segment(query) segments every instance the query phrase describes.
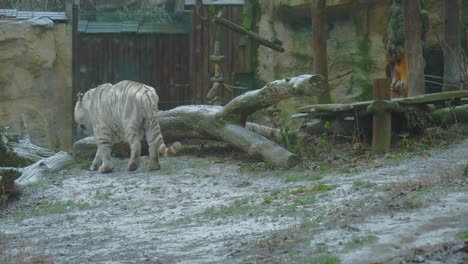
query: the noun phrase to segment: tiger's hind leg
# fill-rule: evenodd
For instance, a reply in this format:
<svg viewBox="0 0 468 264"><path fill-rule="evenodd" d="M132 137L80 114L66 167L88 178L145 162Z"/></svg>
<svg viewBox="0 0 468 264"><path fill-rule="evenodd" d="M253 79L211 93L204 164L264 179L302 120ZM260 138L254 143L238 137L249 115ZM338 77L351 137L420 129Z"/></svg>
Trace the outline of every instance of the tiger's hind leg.
<svg viewBox="0 0 468 264"><path fill-rule="evenodd" d="M130 158L128 165L128 171L132 171L136 170L139 166L140 161L141 149L141 145L140 140L135 137L130 144L131 153Z"/></svg>
<svg viewBox="0 0 468 264"><path fill-rule="evenodd" d="M161 139L159 125L155 130L155 126L151 125L148 124L146 128L146 139L148 143L149 149L148 171L158 170L160 169L159 154L159 150L160 142L158 142L159 137Z"/></svg>

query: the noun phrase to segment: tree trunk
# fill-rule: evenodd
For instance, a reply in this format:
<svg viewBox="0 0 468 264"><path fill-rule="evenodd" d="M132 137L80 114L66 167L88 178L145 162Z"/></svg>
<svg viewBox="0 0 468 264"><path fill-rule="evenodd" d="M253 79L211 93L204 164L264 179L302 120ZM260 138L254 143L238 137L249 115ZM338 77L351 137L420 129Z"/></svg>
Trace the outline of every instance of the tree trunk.
<svg viewBox="0 0 468 264"><path fill-rule="evenodd" d="M224 107L203 105L182 106L166 111L161 111L159 117L162 131L165 141L168 142L186 139L204 139L224 141L233 147L241 150L252 156L274 164L277 166L289 168L297 164L298 160L295 155L269 140L265 137L248 130L244 127L248 116L258 110L272 105L284 99L295 96L314 96L319 95L323 90L319 87L322 83L322 78L318 75L301 75L294 78L274 81L259 89L245 93L235 98Z"/></svg>
<svg viewBox="0 0 468 264"><path fill-rule="evenodd" d="M460 5L458 0L444 0L444 23L445 21L444 32L445 39L444 48L444 73L445 81L443 89L445 91L455 90L456 86L460 86L461 74L461 51L460 28L460 23L459 19L460 15Z"/></svg>
<svg viewBox="0 0 468 264"><path fill-rule="evenodd" d="M420 5L419 0L403 0L404 19L405 29L405 45L408 63L408 95L413 96L420 95L425 93L424 72L424 62L422 54L422 27L420 15Z"/></svg>
<svg viewBox="0 0 468 264"><path fill-rule="evenodd" d="M327 37L327 27L326 4L326 0L313 0L312 3L311 13L312 17L312 44L313 66L313 71L323 76L324 80L323 88L326 89L324 93L318 97L318 103L330 103L331 101L328 82L328 74L327 51L327 47L326 43Z"/></svg>

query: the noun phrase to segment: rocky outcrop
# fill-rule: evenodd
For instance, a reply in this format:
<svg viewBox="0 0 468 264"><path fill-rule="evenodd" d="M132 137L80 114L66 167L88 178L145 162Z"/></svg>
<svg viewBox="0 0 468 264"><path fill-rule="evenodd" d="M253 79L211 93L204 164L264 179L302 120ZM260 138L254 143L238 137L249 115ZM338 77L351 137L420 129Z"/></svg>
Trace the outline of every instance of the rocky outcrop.
<svg viewBox="0 0 468 264"><path fill-rule="evenodd" d="M69 149L71 145L71 112L72 108L71 81L71 50L69 29L66 24L56 24L47 18L20 21L0 19L0 126L9 127L11 132L18 132L22 113L28 123L32 142L37 145L54 149Z"/></svg>
<svg viewBox="0 0 468 264"><path fill-rule="evenodd" d="M389 10L388 1L366 0L353 1L349 0L327 0L328 30L327 49L329 69L329 82L333 102L349 102L372 99L372 80L386 77L387 58L383 38L387 31ZM259 61L258 70L258 77L267 82L273 80L305 73L312 73L312 44L311 19L311 0L274 0L270 1L258 1L261 9L261 17L258 25L260 35L267 38L276 37L284 41L285 53L279 53L263 47L259 47L258 52ZM427 65L441 65L435 61L440 54L440 44L438 39L442 39L442 33L440 13L442 1L427 0L424 5L429 14L430 30L427 34L425 46ZM282 103L285 107L281 106L273 110L282 116L288 116L288 109L292 109L301 104L313 103L315 99L304 98L298 101ZM428 69L435 75L439 69Z"/></svg>

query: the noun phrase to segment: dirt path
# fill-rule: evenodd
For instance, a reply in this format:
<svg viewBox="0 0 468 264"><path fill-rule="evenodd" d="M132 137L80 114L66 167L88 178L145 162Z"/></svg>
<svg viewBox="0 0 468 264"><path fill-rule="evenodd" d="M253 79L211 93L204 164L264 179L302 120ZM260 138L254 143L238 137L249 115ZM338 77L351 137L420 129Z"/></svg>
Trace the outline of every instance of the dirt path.
<svg viewBox="0 0 468 264"><path fill-rule="evenodd" d="M13 263L19 258L26 262L35 259L57 263L211 263L280 262L291 263L312 260L318 256L339 260L343 263L367 263L374 262L391 263L436 258L457 263L468 257L466 253L453 253L465 238L468 226L468 188L462 170L468 162L468 139L446 150L438 151L394 165L371 169L355 174L322 173L298 169L286 171L276 170L265 172L261 170L262 164L249 164L249 170L243 169L245 164L225 156L196 157L192 155L162 158L162 171L148 173L145 167L131 174L125 171L125 160L115 160L116 168L115 173L102 175L83 169L78 165L26 187L20 200L11 203L0 219L0 263ZM451 245L444 252L431 254L440 245ZM415 248L427 255L414 254Z"/></svg>

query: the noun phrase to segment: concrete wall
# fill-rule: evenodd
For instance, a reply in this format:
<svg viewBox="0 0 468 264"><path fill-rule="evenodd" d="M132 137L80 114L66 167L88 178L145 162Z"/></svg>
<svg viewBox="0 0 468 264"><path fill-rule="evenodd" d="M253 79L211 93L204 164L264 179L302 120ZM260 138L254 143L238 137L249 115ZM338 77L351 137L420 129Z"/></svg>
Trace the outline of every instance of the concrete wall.
<svg viewBox="0 0 468 264"><path fill-rule="evenodd" d="M71 45L71 27L66 24L56 24L48 18L18 21L4 19L0 20L0 127L9 127L9 131L18 131L22 113L24 114L29 127L32 142L38 145L54 149L69 150L72 143L71 134L72 112Z"/></svg>

